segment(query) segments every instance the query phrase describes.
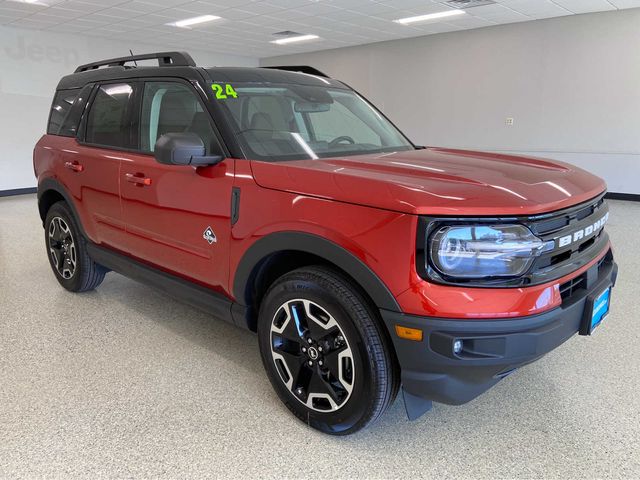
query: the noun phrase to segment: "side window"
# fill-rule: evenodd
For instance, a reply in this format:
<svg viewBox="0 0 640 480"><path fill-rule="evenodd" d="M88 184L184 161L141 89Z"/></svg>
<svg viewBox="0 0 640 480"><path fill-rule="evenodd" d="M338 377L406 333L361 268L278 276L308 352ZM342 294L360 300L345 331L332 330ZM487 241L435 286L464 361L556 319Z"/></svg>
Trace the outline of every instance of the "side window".
<svg viewBox="0 0 640 480"><path fill-rule="evenodd" d="M72 109L72 107L80 92L80 89L75 89L71 90L60 90L56 92L51 109L47 131L47 134L54 135L60 135L60 131L62 126Z"/></svg>
<svg viewBox="0 0 640 480"><path fill-rule="evenodd" d="M186 85L174 82L145 82L140 123L141 149L146 152L153 152L157 139L167 133L176 133L191 132L197 134L202 140L206 149L206 153L220 152L220 148L209 118L209 113L205 110L194 92Z"/></svg>
<svg viewBox="0 0 640 480"><path fill-rule="evenodd" d="M74 101L70 111L66 116L59 130L58 135L62 136L73 137L77 135L80 122L88 99L93 88L92 83L82 88L79 94Z"/></svg>
<svg viewBox="0 0 640 480"><path fill-rule="evenodd" d="M100 86L94 99L87 118L86 135L85 139L87 143L122 148L131 147L131 126L128 122L127 114L133 95L133 88L131 84L122 84L109 84Z"/></svg>

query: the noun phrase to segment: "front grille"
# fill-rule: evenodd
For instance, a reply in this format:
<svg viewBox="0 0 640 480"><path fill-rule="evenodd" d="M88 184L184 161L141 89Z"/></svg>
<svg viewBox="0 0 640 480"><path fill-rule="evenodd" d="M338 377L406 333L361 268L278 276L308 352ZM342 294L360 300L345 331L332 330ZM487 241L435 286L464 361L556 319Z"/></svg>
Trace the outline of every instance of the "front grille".
<svg viewBox="0 0 640 480"><path fill-rule="evenodd" d="M568 275L589 263L605 249L608 243L608 236L604 228L608 217L608 207L603 193L596 198L576 206L550 213L524 217L485 217L475 218L453 217L441 217L437 218L421 217L421 224L418 231L417 269L422 277L443 284L493 288L512 287L525 287L549 282ZM553 243L553 248L536 258L526 273L522 276L509 278L495 277L486 277L481 280L465 280L454 278L447 278L439 273L429 264L425 266L426 254L424 250L425 240L442 225L469 224L469 223L482 224L504 224L519 223L525 225L537 236L546 242ZM568 296L581 286L577 284L566 286Z"/></svg>
<svg viewBox="0 0 640 480"><path fill-rule="evenodd" d="M587 288L587 280L588 272L585 272L580 275L561 284L559 288L561 297L563 303L571 298L576 293ZM603 267L613 262L613 256L610 249L605 256L599 260L596 266L594 267L597 273L595 276L596 278L600 277L600 273Z"/></svg>
<svg viewBox="0 0 640 480"><path fill-rule="evenodd" d="M530 284L539 283L541 279L548 281L568 274L585 265L602 252L608 240L604 226L608 217L608 207L602 195L596 199L581 205L550 214L530 218L524 222L536 235L546 241L554 241L554 248L537 259L532 266L528 275Z"/></svg>
<svg viewBox="0 0 640 480"><path fill-rule="evenodd" d="M578 206L552 213L533 217L531 217L529 226L532 230L534 234L542 236L556 233L567 229L572 223L579 222L590 216L595 214L605 206L604 196L600 196L599 198Z"/></svg>
<svg viewBox="0 0 640 480"><path fill-rule="evenodd" d="M560 287L560 294L563 301L567 299L573 295L577 290L586 288L586 273L584 273L579 276L564 283Z"/></svg>

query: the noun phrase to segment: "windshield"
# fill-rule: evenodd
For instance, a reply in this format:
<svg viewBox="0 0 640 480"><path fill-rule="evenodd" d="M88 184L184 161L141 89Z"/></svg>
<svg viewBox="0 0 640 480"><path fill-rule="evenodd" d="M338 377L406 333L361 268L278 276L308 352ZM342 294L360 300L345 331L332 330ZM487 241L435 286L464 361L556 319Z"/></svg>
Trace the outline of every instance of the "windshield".
<svg viewBox="0 0 640 480"><path fill-rule="evenodd" d="M234 83L231 91L235 95L218 96L218 103L226 113L243 150L247 158L271 161L306 159L410 150L414 149L413 145L387 120L358 94L350 90L293 84L252 84ZM214 83L214 91L221 87Z"/></svg>

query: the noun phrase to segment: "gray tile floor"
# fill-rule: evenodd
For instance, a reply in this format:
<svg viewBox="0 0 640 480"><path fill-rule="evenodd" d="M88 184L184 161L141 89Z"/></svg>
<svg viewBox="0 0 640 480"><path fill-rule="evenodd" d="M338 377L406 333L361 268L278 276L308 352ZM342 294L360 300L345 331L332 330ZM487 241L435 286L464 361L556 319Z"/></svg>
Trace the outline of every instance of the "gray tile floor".
<svg viewBox="0 0 640 480"><path fill-rule="evenodd" d="M613 297L613 312L593 338L576 337L541 360L510 376L485 395L462 407L438 406L416 422L407 422L399 400L374 427L347 438L333 438L316 433L295 419L277 399L262 370L255 337L112 272L96 292L74 295L60 288L48 267L34 195L0 199L0 478L214 477L401 478L423 477L490 478L551 478L640 477L640 325L636 301L640 301L640 203L611 202L612 215L608 229L615 243L621 276Z"/></svg>

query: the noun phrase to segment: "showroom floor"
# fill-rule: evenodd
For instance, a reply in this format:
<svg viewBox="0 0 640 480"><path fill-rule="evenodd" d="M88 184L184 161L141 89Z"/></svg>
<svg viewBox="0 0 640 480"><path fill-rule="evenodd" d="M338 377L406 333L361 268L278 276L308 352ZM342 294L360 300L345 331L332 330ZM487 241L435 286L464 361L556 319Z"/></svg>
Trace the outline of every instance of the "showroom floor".
<svg viewBox="0 0 640 480"><path fill-rule="evenodd" d="M347 438L334 438L317 433L295 419L278 400L262 370L255 336L221 322L112 272L97 291L76 295L64 291L51 274L43 246L43 235L34 195L0 198L0 477L148 477L310 477L326 479L349 477L392 477L519 478L640 477L640 333L637 302L640 297L640 257L636 250L640 241L640 203L612 201L609 227L620 266L619 282L613 297L613 312L593 338L575 338L540 361L512 375L472 403L459 407L439 405L418 421L408 423L399 400L374 427Z"/></svg>

